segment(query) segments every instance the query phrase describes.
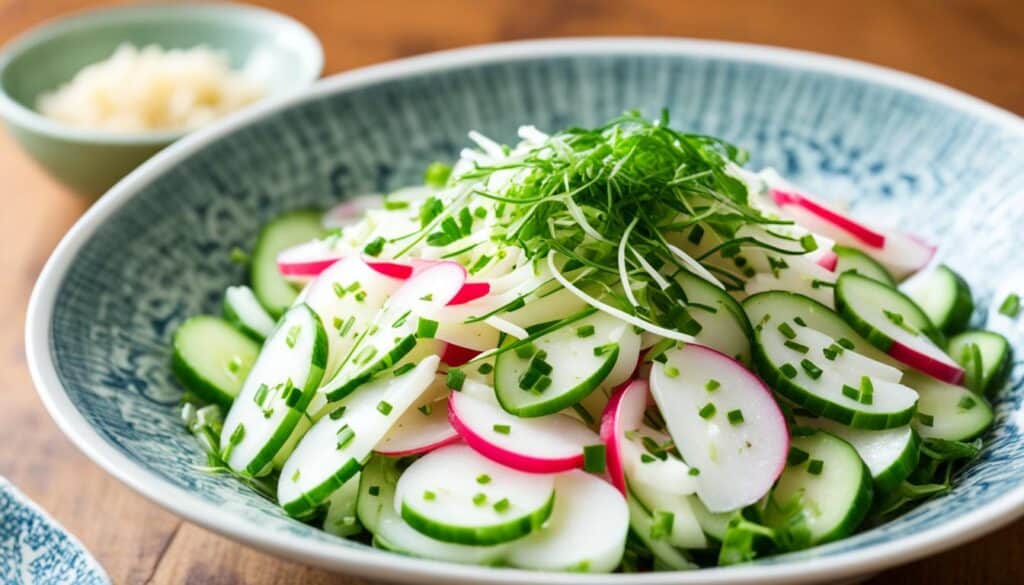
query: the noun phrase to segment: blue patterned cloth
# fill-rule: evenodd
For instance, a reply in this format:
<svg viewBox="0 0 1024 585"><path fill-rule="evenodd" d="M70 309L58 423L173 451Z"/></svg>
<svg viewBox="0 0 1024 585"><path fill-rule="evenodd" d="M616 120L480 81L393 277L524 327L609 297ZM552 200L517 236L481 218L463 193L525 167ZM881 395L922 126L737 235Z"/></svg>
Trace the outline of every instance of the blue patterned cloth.
<svg viewBox="0 0 1024 585"><path fill-rule="evenodd" d="M47 514L5 479L0 476L0 583L7 585L104 585L111 582L102 568L89 554L75 537L66 531Z"/></svg>

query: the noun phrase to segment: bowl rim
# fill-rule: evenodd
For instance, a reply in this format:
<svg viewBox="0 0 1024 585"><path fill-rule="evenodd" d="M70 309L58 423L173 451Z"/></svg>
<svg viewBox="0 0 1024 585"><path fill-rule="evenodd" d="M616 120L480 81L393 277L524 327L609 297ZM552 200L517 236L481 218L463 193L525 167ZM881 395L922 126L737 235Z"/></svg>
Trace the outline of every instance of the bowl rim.
<svg viewBox="0 0 1024 585"><path fill-rule="evenodd" d="M316 81L322 73L324 61L323 47L315 34L301 22L285 14L261 7L225 2L206 3L186 2L179 4L147 4L84 9L43 21L15 37L0 48L0 80L12 63L26 51L46 44L66 33L97 28L116 23L154 21L166 15L180 16L185 14L198 17L227 16L259 20L290 31L302 41L302 59L307 62L303 69L305 74L294 87L300 89ZM170 143L199 129L145 131L124 133L71 126L50 119L10 96L0 82L0 117L51 138L105 145L125 145L152 146ZM256 102L275 101L282 96L271 93Z"/></svg>
<svg viewBox="0 0 1024 585"><path fill-rule="evenodd" d="M389 80L491 63L570 56L629 55L659 55L719 58L825 72L864 82L889 86L969 113L1024 137L1024 118L939 83L883 67L843 58L783 48L718 41L646 37L594 37L507 42L448 50L374 65L331 76L296 94L255 106L188 136L155 156L123 179L82 216L59 243L40 274L30 299L26 322L26 349L30 373L43 403L61 430L94 462L134 490L186 520L243 543L287 559L370 578L409 582L433 577L461 583L645 584L650 585L803 583L868 574L945 550L995 530L1024 514L1024 482L987 505L906 538L822 557L772 565L741 565L686 572L668 572L637 575L590 575L487 568L407 557L373 549L357 549L287 533L269 533L257 523L238 516L173 485L126 457L99 435L74 406L59 380L50 349L52 313L57 291L78 252L100 225L147 185L204 146L236 130L286 108L338 92L350 91Z"/></svg>

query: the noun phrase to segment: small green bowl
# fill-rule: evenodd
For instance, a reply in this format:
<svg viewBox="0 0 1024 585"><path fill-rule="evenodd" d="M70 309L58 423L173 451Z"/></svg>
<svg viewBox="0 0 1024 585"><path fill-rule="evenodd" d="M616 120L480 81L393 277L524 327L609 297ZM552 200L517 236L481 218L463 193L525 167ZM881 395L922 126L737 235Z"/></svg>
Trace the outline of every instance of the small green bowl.
<svg viewBox="0 0 1024 585"><path fill-rule="evenodd" d="M140 47L154 43L164 48L188 48L202 44L227 53L233 68L241 68L251 58L258 59L258 71L268 90L264 100L305 87L319 77L323 63L322 48L313 33L295 20L269 10L230 4L176 4L107 9L83 12L48 22L23 34L0 50L0 114L13 136L49 173L79 193L97 197L139 164L186 133L182 131L119 133L71 127L45 118L33 108L38 96L70 80L83 66L109 58L119 44L128 42Z"/></svg>

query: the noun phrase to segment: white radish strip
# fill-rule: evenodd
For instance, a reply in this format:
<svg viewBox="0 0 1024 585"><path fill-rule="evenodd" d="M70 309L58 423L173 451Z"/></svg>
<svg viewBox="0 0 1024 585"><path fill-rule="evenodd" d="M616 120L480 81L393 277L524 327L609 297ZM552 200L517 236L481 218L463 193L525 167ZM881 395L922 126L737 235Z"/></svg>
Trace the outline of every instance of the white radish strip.
<svg viewBox="0 0 1024 585"><path fill-rule="evenodd" d="M559 414L530 418L520 418L509 414L500 407L491 388L467 379L461 392L454 392L449 395L448 410L451 424L467 444L485 457L509 467L529 473L554 473L582 467L584 460L583 451L586 446L600 444L600 438L582 423L570 416Z"/></svg>
<svg viewBox="0 0 1024 585"><path fill-rule="evenodd" d="M641 380L635 380L614 392L605 409L601 419L600 436L606 447L607 471L612 482L623 494L627 494L623 445L626 440L626 433L638 429L642 423L649 398L648 382Z"/></svg>
<svg viewBox="0 0 1024 585"><path fill-rule="evenodd" d="M798 193L778 190L773 190L770 195L775 204L789 217L808 230L828 235L832 239L843 244L881 249L886 245L886 238L884 234L858 222L838 211Z"/></svg>
<svg viewBox="0 0 1024 585"><path fill-rule="evenodd" d="M363 462L404 413L427 389L434 379L439 360L435 355L422 360L414 369L396 377L386 376L362 388L342 401L329 415L322 418L307 432L283 467L278 484L277 497L285 511L293 515L302 515L313 510L359 470Z"/></svg>
<svg viewBox="0 0 1024 585"><path fill-rule="evenodd" d="M482 351L497 347L500 333L492 324L482 321L475 321L471 323L466 323L467 319L486 312L491 309L482 309L477 302L453 306L451 305L436 309L431 315L439 324L436 336L443 341L476 351Z"/></svg>
<svg viewBox="0 0 1024 585"><path fill-rule="evenodd" d="M224 303L226 317L263 338L267 337L273 330L275 322L259 302L251 288L247 286L231 286L226 289Z"/></svg>
<svg viewBox="0 0 1024 585"><path fill-rule="evenodd" d="M548 256L548 265L555 279L574 295L587 304L622 321L667 338L679 341L690 342L695 341L692 336L654 325L591 297L577 287L563 275L559 272L555 263L555 252L551 251Z"/></svg>
<svg viewBox="0 0 1024 585"><path fill-rule="evenodd" d="M509 563L516 567L535 570L600 573L614 571L621 561L629 525L629 512L624 496L604 481L581 471L573 471L559 476L554 485L558 495L551 515L544 527L511 545L508 554Z"/></svg>
<svg viewBox="0 0 1024 585"><path fill-rule="evenodd" d="M724 290L725 286L710 272L698 261L681 249L671 244L667 244L667 248L678 258L683 261L689 269L702 278Z"/></svg>
<svg viewBox="0 0 1024 585"><path fill-rule="evenodd" d="M466 445L454 444L433 451L414 462L401 476L396 486L394 502L395 509L413 527L428 536L448 542L484 545L510 541L525 535L544 522L550 514L554 496L554 475L523 473L487 459Z"/></svg>
<svg viewBox="0 0 1024 585"><path fill-rule="evenodd" d="M412 406L396 422L388 433L375 448L376 453L390 457L397 457L425 453L458 440L458 435L448 421L447 404L448 389L443 376L437 375L430 386Z"/></svg>
<svg viewBox="0 0 1024 585"><path fill-rule="evenodd" d="M220 445L222 456L232 470L250 475L257 475L263 472L287 440L313 395L323 373L326 342L324 330L314 312L307 305L299 305L289 310L264 344L224 422Z"/></svg>
<svg viewBox="0 0 1024 585"><path fill-rule="evenodd" d="M897 280L902 280L928 266L936 252L937 247L915 236L898 232L889 232L887 236L885 248L874 253L864 250L870 256L883 265L893 276Z"/></svg>
<svg viewBox="0 0 1024 585"><path fill-rule="evenodd" d="M296 302L308 304L319 316L328 334L328 357L327 376L332 376L359 336L376 316L380 309L403 282L381 274L370 267L358 257L351 257L333 264L303 290Z"/></svg>
<svg viewBox="0 0 1024 585"><path fill-rule="evenodd" d="M785 465L789 439L786 423L771 393L759 379L734 360L713 350L695 345L665 351L666 364L653 364L650 381L651 390L678 450L690 466L697 469L697 494L710 511L720 512L733 510L757 501L769 490Z"/></svg>
<svg viewBox="0 0 1024 585"><path fill-rule="evenodd" d="M484 150L488 155L496 160L504 159L506 156L505 152L500 144L478 132L472 129L468 134L469 138Z"/></svg>
<svg viewBox="0 0 1024 585"><path fill-rule="evenodd" d="M523 339L529 336L529 333L523 328L511 322L496 316L491 316L484 320L486 324L501 332L505 333L517 339Z"/></svg>

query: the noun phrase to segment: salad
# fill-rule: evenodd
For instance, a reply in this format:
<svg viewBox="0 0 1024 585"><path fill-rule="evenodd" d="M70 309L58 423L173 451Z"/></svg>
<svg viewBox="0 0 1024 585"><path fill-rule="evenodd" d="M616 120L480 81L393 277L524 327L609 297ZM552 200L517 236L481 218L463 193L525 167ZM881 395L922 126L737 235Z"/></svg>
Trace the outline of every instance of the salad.
<svg viewBox="0 0 1024 585"><path fill-rule="evenodd" d="M912 236L864 222L799 190L771 171L745 171L746 152L719 139L676 131L667 122L630 113L601 127L548 134L524 125L518 145L501 145L475 132L455 165L431 164L422 184L385 195L350 198L325 213L301 209L266 222L251 253L235 252L250 268L250 282L225 290L222 317L194 316L176 329L172 367L187 389L182 419L207 452L206 471L235 475L300 520L395 553L448 561L550 571L623 572L686 569L731 564L833 541L893 518L921 499L948 491L959 469L977 454L994 415L985 394L1000 387L1011 357L1007 340L995 332L966 329L974 306L967 282L933 258L936 248Z"/></svg>

